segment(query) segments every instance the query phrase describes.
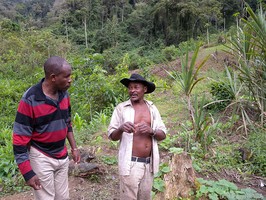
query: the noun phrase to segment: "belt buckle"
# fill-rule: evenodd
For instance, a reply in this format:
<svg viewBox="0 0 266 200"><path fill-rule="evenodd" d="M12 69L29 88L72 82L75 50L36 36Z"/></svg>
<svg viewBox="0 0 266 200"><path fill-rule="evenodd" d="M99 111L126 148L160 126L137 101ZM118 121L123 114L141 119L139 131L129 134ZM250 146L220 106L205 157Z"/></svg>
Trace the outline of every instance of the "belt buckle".
<svg viewBox="0 0 266 200"><path fill-rule="evenodd" d="M145 159L145 163L148 164L150 163L150 157L148 157Z"/></svg>

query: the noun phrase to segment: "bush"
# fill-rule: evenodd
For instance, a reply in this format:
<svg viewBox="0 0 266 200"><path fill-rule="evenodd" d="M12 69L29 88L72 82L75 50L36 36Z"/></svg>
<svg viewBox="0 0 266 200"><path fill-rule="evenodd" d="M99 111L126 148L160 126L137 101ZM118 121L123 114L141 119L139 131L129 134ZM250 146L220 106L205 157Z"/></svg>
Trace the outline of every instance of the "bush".
<svg viewBox="0 0 266 200"><path fill-rule="evenodd" d="M163 49L162 50L162 54L165 58L167 61L171 61L175 59L176 59L176 58L178 54L178 49L173 45L166 47Z"/></svg>
<svg viewBox="0 0 266 200"><path fill-rule="evenodd" d="M262 129L261 131L257 131L251 132L248 138L248 141L246 145L245 144L246 148L250 150L252 155L251 156L250 160L248 160L245 164L249 169L252 173L263 176L266 176L266 142L265 144L266 138L266 134L264 133Z"/></svg>
<svg viewBox="0 0 266 200"><path fill-rule="evenodd" d="M0 131L0 161L1 159L0 166L0 189L2 188L3 193L6 193L14 191L19 191L24 180L18 170L17 164L15 163L13 151L12 138L12 130L6 128L6 129Z"/></svg>
<svg viewBox="0 0 266 200"><path fill-rule="evenodd" d="M222 81L214 81L216 82L212 82L210 88L210 93L213 95L215 104L212 105L214 105L214 109L221 110L222 110L227 107L234 98L234 93L233 95L230 89L230 85L229 84Z"/></svg>
<svg viewBox="0 0 266 200"><path fill-rule="evenodd" d="M11 127L14 121L18 103L23 94L29 86L26 82L25 80L14 80L10 79L2 78L0 84L0 96L1 100L0 109L0 117L1 119L0 124L4 126L8 126Z"/></svg>
<svg viewBox="0 0 266 200"><path fill-rule="evenodd" d="M200 186L199 190L197 192L196 196L197 198L202 197L206 197L211 200L226 199L230 199L239 200L243 199L248 200L262 200L264 199L262 195L258 193L254 190L250 188L243 189L239 189L235 184L225 180L213 181L209 180L205 180L201 178L197 178L197 182Z"/></svg>

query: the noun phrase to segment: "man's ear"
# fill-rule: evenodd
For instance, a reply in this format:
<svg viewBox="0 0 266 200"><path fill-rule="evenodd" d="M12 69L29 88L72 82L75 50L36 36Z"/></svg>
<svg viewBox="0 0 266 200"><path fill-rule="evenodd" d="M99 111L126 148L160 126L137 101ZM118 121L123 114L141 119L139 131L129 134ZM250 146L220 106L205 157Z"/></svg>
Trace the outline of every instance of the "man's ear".
<svg viewBox="0 0 266 200"><path fill-rule="evenodd" d="M55 78L56 76L53 72L50 76L51 80L54 81L55 81Z"/></svg>
<svg viewBox="0 0 266 200"><path fill-rule="evenodd" d="M144 86L144 91L146 94L147 90L147 86Z"/></svg>

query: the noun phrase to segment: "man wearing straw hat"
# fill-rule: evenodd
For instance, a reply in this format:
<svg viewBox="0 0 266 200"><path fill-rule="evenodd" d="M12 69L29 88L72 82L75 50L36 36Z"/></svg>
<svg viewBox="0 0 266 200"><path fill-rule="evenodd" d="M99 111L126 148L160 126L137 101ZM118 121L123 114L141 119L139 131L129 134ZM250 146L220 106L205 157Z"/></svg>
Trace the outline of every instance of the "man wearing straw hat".
<svg viewBox="0 0 266 200"><path fill-rule="evenodd" d="M165 140L166 134L166 128L162 120L159 112L155 105L150 101L144 99L144 94L152 93L155 89L155 84L148 81L138 74L132 74L129 78L125 78L120 81L122 84L128 88L128 92L130 99L117 105L113 113L108 130L109 139L116 141L120 141L118 160L120 180L120 200L130 199L147 200L151 199L151 193L154 174L159 171L159 153L157 141Z"/></svg>

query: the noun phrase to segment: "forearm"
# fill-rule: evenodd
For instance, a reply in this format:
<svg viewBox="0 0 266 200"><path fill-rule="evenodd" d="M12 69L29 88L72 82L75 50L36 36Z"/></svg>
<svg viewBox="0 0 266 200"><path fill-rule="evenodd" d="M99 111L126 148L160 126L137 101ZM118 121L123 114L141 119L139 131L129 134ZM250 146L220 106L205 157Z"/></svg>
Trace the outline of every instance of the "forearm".
<svg viewBox="0 0 266 200"><path fill-rule="evenodd" d="M35 174L32 169L29 159L28 145L31 139L31 137L23 135L18 135L20 134L13 133L13 150L15 159L19 169L25 180L26 181L27 181L34 176L35 176ZM16 126L15 129L16 130L17 130Z"/></svg>
<svg viewBox="0 0 266 200"><path fill-rule="evenodd" d="M26 144L25 146L13 144L13 148L15 159L19 169L25 180L26 181L27 181L32 178L35 174L30 164L29 157L29 155Z"/></svg>
<svg viewBox="0 0 266 200"><path fill-rule="evenodd" d="M73 159L75 163L79 163L81 159L80 153L77 147L76 142L74 138L74 136L73 132L68 132L67 137L68 140L71 147L71 154L72 152Z"/></svg>
<svg viewBox="0 0 266 200"><path fill-rule="evenodd" d="M165 132L159 129L155 129L157 130L154 130L152 136L158 141L164 140L166 138L166 134L164 133Z"/></svg>
<svg viewBox="0 0 266 200"><path fill-rule="evenodd" d="M116 141L121 139L123 132L119 127L118 129L114 130L109 137L111 140Z"/></svg>
<svg viewBox="0 0 266 200"><path fill-rule="evenodd" d="M72 150L75 149L77 149L76 142L74 138L74 136L73 132L68 132L67 137L68 140Z"/></svg>

